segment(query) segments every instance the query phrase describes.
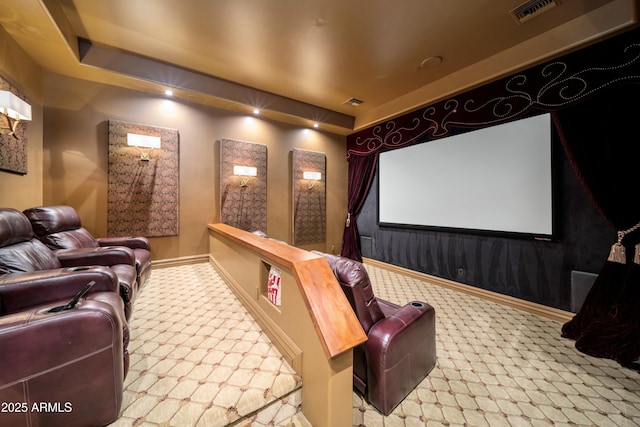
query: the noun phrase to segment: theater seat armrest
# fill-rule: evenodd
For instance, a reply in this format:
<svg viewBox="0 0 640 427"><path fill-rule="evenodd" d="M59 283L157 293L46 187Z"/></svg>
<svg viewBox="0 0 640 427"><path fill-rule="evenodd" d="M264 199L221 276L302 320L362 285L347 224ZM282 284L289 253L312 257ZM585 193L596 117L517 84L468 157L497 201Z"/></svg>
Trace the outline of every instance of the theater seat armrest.
<svg viewBox="0 0 640 427"><path fill-rule="evenodd" d="M0 309L5 313L13 313L34 306L60 300L71 299L91 281L96 281L95 285L90 289L88 293L104 291L119 292L119 284L117 276L110 268L101 266L92 267L75 267L29 272L11 273L0 276Z"/></svg>
<svg viewBox="0 0 640 427"><path fill-rule="evenodd" d="M151 249L149 240L145 237L139 236L127 236L125 237L105 237L96 239L100 246L124 246L128 247L132 249L145 249L150 251Z"/></svg>
<svg viewBox="0 0 640 427"><path fill-rule="evenodd" d="M111 347L114 355L123 354L123 325L121 316L115 308L106 303L98 301L82 300L76 309L54 313L46 312L55 305L47 304L33 307L0 317L0 348L10 356L3 359L2 383L16 383L27 378L37 378L47 372L63 369L67 365L72 364ZM122 358L115 356L113 366L98 366L85 368L85 372L78 372L79 377L68 379L59 387L67 387L75 381L89 381L90 369L113 371L113 376L123 376Z"/></svg>
<svg viewBox="0 0 640 427"><path fill-rule="evenodd" d="M80 248L74 249L61 249L53 251L63 267L67 267L92 265L109 266L120 264L127 264L135 267L135 256L133 250L127 247L121 246L111 246L107 247Z"/></svg>
<svg viewBox="0 0 640 427"><path fill-rule="evenodd" d="M435 311L430 305L420 302L411 302L400 308L394 313L374 324L368 334L368 339L366 346L368 355L383 355L387 365L390 366L396 363L407 354L416 350L416 346L426 340L431 341L435 334Z"/></svg>

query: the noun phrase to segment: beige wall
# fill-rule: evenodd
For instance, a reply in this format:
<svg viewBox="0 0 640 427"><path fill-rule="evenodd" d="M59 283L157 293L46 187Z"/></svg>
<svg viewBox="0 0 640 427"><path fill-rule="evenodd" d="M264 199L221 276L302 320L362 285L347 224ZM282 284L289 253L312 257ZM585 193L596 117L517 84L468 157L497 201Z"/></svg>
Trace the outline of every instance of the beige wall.
<svg viewBox="0 0 640 427"><path fill-rule="evenodd" d="M42 156L43 134L42 119L41 88L42 70L15 42L0 25L0 75L23 93L32 108L33 120L27 124L28 154L27 175L21 175L0 170L0 207L10 207L22 210L42 203L43 192L42 187Z"/></svg>
<svg viewBox="0 0 640 427"><path fill-rule="evenodd" d="M85 226L98 237L106 235L108 143L106 121L111 119L178 129L180 136L180 236L152 238L153 258L157 260L207 254L209 250L207 224L219 221L219 138L229 138L266 144L268 161L267 184L267 234L278 239L291 242L291 218L290 153L293 148L321 151L327 154L327 243L307 248L339 252L346 213L347 184L346 137L308 130L204 106L166 99L160 96L75 79L51 73L44 73L44 133L43 204L69 204L77 209Z"/></svg>

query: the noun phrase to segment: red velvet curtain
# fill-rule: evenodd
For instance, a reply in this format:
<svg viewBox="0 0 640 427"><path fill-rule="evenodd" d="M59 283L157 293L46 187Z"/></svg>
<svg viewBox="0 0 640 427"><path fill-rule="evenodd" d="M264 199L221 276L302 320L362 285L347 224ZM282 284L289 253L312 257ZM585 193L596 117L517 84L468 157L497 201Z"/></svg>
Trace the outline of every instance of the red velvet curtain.
<svg viewBox="0 0 640 427"><path fill-rule="evenodd" d="M640 220L640 208L637 202L640 147L636 130L640 109L637 104L640 94L640 84L628 84L607 90L582 103L554 112L553 116L565 151L576 174L599 211L617 230L631 230ZM630 366L640 357L640 312L637 308L640 298L640 266L634 261L635 247L640 241L640 232L634 231L625 234L621 242L625 250L625 263L606 260L580 311L562 329L562 335L576 340L576 347L581 351L593 356L609 358ZM618 236L612 236L612 243L616 242Z"/></svg>
<svg viewBox="0 0 640 427"><path fill-rule="evenodd" d="M361 210L367 195L368 195L375 174L378 154L374 153L366 156L351 155L349 159L348 170L348 212L343 237L341 256L350 258L358 261L362 261L360 238L357 226L357 216Z"/></svg>

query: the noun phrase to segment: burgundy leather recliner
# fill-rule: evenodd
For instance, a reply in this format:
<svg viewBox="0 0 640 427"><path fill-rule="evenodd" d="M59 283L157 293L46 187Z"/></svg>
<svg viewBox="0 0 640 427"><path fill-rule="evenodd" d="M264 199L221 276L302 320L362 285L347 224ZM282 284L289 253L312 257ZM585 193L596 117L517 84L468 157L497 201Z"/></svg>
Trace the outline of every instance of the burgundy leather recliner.
<svg viewBox="0 0 640 427"><path fill-rule="evenodd" d="M57 206L41 206L28 209L23 212L30 221L36 237L51 249L65 266L76 265L86 265L87 261L92 264L113 266L122 282L121 294L126 305L125 309L128 319L133 309L133 303L138 292L144 285L151 273L151 260L150 243L146 237L120 237L96 238L82 226L79 216L73 207L64 205ZM135 266L134 274L135 282L131 280L130 268L123 266L127 264ZM131 282L131 286L126 285Z"/></svg>
<svg viewBox="0 0 640 427"><path fill-rule="evenodd" d="M326 257L336 277L368 337L367 341L354 349L353 374L355 389L361 393L371 405L385 415L389 415L398 404L432 371L436 364L435 309L427 303L417 301L411 302L402 307L387 301L375 297L369 277L362 263L351 259L329 254L319 253Z"/></svg>
<svg viewBox="0 0 640 427"><path fill-rule="evenodd" d="M0 415L0 424L15 426L71 426L104 425L117 420L121 408L123 383L129 364L127 348L129 335L121 298L118 294L118 279L112 269L103 266L61 268L58 260L48 248L34 237L30 223L22 213L13 209L0 208L0 367L0 402L7 405ZM64 306L91 281L96 282L74 308L49 313L51 308Z"/></svg>

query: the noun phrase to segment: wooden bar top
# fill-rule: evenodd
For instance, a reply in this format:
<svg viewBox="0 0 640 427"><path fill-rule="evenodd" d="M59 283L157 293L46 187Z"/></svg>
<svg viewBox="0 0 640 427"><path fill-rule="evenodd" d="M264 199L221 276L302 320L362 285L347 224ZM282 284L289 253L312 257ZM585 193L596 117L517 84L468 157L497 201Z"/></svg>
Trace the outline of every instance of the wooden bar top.
<svg viewBox="0 0 640 427"><path fill-rule="evenodd" d="M267 238L221 223L207 225L210 230L235 242L245 248L254 252L291 270L296 278L297 283L325 352L327 358L332 358L366 341L367 337L362 328L328 263L324 257L279 241Z"/></svg>

